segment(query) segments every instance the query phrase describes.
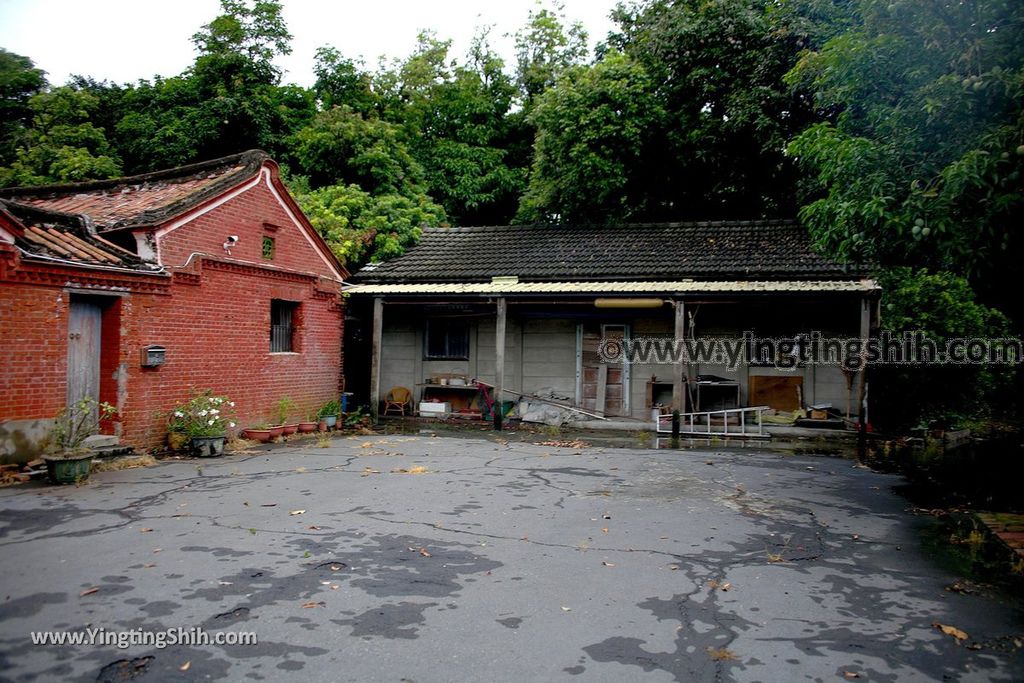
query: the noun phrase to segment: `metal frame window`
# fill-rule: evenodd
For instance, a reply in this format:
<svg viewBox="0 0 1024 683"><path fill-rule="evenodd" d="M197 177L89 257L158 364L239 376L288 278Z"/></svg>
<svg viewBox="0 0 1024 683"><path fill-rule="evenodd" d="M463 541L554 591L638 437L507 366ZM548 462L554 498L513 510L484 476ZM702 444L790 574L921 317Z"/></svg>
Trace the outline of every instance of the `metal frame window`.
<svg viewBox="0 0 1024 683"><path fill-rule="evenodd" d="M273 299L271 303L270 353L295 352L294 338L299 304L295 302Z"/></svg>
<svg viewBox="0 0 1024 683"><path fill-rule="evenodd" d="M431 360L468 360L469 354L469 325L467 321L461 320L439 320L427 320L424 337L424 358Z"/></svg>
<svg viewBox="0 0 1024 683"><path fill-rule="evenodd" d="M273 260L275 255L275 241L273 237L265 236L262 239L262 258L265 260Z"/></svg>

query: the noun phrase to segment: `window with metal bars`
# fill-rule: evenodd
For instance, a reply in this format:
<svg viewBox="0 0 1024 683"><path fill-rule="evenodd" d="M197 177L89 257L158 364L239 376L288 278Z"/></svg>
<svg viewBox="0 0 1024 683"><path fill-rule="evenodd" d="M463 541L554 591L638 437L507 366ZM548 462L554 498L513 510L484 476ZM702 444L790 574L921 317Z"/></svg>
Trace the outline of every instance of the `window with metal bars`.
<svg viewBox="0 0 1024 683"><path fill-rule="evenodd" d="M273 260L275 255L275 240L271 237L264 236L262 239L262 258L265 260Z"/></svg>
<svg viewBox="0 0 1024 683"><path fill-rule="evenodd" d="M274 299L271 303L270 352L294 352L294 336L297 311L299 304L295 302Z"/></svg>

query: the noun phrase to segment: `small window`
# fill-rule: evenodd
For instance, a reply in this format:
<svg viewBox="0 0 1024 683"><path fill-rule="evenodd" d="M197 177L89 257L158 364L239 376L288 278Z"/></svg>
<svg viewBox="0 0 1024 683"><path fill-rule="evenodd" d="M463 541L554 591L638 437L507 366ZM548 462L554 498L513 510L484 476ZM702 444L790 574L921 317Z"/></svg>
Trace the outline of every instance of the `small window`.
<svg viewBox="0 0 1024 683"><path fill-rule="evenodd" d="M458 320L428 320L426 324L425 345L425 358L430 359L468 359L469 339L469 328L467 322Z"/></svg>
<svg viewBox="0 0 1024 683"><path fill-rule="evenodd" d="M271 300L271 309L270 349L271 353L280 352L293 352L295 348L293 343L298 303L280 300Z"/></svg>
<svg viewBox="0 0 1024 683"><path fill-rule="evenodd" d="M262 258L265 260L273 260L275 255L275 241L273 237L264 236L262 239Z"/></svg>

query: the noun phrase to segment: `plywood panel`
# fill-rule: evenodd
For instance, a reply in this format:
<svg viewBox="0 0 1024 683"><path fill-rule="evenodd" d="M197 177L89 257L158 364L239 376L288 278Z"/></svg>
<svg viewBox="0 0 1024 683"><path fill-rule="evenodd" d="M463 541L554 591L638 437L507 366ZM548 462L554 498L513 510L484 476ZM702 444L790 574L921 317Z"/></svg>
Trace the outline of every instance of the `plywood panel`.
<svg viewBox="0 0 1024 683"><path fill-rule="evenodd" d="M752 406L766 405L776 410L793 411L800 408L800 399L802 387L802 377L792 376L750 376L749 381L749 395L748 404Z"/></svg>

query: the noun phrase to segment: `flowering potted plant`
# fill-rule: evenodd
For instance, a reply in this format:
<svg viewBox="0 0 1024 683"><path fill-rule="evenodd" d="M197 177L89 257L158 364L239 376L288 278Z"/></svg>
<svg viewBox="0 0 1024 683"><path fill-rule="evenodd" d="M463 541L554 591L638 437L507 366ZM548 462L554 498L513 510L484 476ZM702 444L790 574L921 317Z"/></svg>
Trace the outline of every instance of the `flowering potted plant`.
<svg viewBox="0 0 1024 683"><path fill-rule="evenodd" d="M192 451L202 457L210 457L219 455L223 452L226 430L235 428L235 424L232 410L235 404L226 397L213 395L211 388L194 395L187 403L177 406L171 411L170 418L172 426L188 436Z"/></svg>
<svg viewBox="0 0 1024 683"><path fill-rule="evenodd" d="M99 421L110 419L117 414L117 408L107 403L99 403L91 397L86 396L72 405L64 409L56 418L50 433L50 447L53 452L44 458L51 481L56 484L78 483L87 479L89 475L94 452L83 446L85 439L99 431Z"/></svg>

